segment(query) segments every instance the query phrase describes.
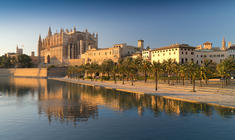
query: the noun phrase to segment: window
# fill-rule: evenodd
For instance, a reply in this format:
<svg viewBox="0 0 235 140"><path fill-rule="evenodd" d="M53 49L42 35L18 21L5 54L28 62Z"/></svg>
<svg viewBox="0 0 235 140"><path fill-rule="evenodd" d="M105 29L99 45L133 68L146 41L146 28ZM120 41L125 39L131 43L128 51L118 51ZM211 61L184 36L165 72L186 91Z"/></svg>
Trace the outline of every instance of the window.
<svg viewBox="0 0 235 140"><path fill-rule="evenodd" d="M187 51L185 54L187 55Z"/></svg>
<svg viewBox="0 0 235 140"><path fill-rule="evenodd" d="M183 51L182 54L184 54Z"/></svg>
<svg viewBox="0 0 235 140"><path fill-rule="evenodd" d="M191 55L195 54L193 53L195 52L191 52Z"/></svg>
<svg viewBox="0 0 235 140"><path fill-rule="evenodd" d="M184 63L184 59L182 57L181 62L183 65Z"/></svg>

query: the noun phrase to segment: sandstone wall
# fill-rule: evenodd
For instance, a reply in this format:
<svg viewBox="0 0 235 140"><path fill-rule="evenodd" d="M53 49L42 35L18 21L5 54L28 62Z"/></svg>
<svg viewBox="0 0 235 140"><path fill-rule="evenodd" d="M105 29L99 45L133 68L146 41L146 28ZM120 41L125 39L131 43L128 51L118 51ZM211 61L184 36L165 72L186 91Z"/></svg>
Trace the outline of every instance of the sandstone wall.
<svg viewBox="0 0 235 140"><path fill-rule="evenodd" d="M49 68L51 69L43 68L20 68L4 69L0 69L0 76L6 76L23 77L38 77L42 78L53 77L62 77L66 76L67 67L66 69L66 67L61 67L63 68Z"/></svg>
<svg viewBox="0 0 235 140"><path fill-rule="evenodd" d="M14 75L12 76L19 77L39 77L46 78L47 76L47 68L16 68L14 72Z"/></svg>

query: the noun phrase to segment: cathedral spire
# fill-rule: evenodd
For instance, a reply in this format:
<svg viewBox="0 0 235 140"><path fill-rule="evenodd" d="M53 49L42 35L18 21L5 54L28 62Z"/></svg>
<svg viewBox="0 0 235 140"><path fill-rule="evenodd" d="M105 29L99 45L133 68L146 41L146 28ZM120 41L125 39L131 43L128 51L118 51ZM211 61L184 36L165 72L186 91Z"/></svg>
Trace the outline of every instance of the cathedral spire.
<svg viewBox="0 0 235 140"><path fill-rule="evenodd" d="M49 25L48 36L51 36L52 34L51 27Z"/></svg>
<svg viewBox="0 0 235 140"><path fill-rule="evenodd" d="M41 42L41 35L40 33L38 42Z"/></svg>
<svg viewBox="0 0 235 140"><path fill-rule="evenodd" d="M40 36L39 34L38 47L38 63L40 63L40 56L41 58L40 53L42 46L41 34Z"/></svg>
<svg viewBox="0 0 235 140"><path fill-rule="evenodd" d="M226 50L226 42L224 36L222 42L222 46L221 50Z"/></svg>

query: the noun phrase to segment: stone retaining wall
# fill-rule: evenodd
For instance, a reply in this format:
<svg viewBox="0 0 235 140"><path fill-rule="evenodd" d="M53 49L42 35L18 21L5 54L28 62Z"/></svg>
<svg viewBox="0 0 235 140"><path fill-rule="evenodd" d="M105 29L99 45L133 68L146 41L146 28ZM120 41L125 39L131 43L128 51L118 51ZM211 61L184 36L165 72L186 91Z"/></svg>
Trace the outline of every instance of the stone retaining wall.
<svg viewBox="0 0 235 140"><path fill-rule="evenodd" d="M50 68L49 70L46 68L12 68L10 69L0 69L0 76L7 76L24 77L36 77L40 78L55 77L63 77L67 74L66 73L67 68Z"/></svg>

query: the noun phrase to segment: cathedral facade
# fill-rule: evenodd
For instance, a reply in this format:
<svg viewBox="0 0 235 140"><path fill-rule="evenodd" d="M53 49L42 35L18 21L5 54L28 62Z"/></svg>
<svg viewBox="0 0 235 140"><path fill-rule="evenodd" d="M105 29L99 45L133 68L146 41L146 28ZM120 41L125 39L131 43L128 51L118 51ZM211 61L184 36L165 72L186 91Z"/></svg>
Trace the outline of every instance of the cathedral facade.
<svg viewBox="0 0 235 140"><path fill-rule="evenodd" d="M93 33L93 34L89 33L86 28L85 32L77 31L75 27L71 30L65 29L67 30L61 29L59 33L55 32L57 33L52 34L51 28L49 26L49 30L47 35L45 38L41 38L41 34L39 37L38 44L38 58L40 63L43 64L56 64L54 65L61 64L66 65L67 63L68 65L71 60L80 60L81 55L85 53L87 50L92 49L97 49L98 47L98 34Z"/></svg>

